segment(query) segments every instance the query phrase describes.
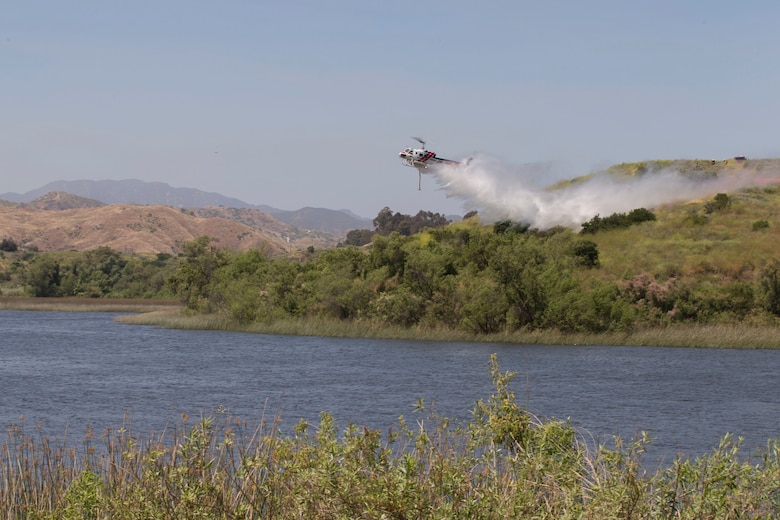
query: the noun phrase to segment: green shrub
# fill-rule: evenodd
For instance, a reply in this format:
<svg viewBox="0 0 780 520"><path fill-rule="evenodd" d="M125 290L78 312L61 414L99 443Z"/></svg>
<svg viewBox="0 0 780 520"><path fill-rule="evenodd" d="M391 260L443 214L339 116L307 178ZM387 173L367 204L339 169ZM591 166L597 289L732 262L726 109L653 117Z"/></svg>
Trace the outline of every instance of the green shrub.
<svg viewBox="0 0 780 520"><path fill-rule="evenodd" d="M590 220L582 224L582 228L580 232L583 234L595 234L596 232L614 229L626 228L639 223L656 220L656 215L650 211L644 208L638 208L630 211L628 214L622 213L615 213L607 217L602 218L598 214Z"/></svg>
<svg viewBox="0 0 780 520"><path fill-rule="evenodd" d="M696 210L691 210L688 214L686 218L686 222L695 226L702 226L708 223L708 219L706 215L700 215Z"/></svg>
<svg viewBox="0 0 780 520"><path fill-rule="evenodd" d="M780 316L780 261L775 259L761 271L760 278L760 290L764 308L768 311L775 315Z"/></svg>
<svg viewBox="0 0 780 520"><path fill-rule="evenodd" d="M752 231L758 231L763 230L769 228L769 222L766 220L759 220L752 223Z"/></svg>
<svg viewBox="0 0 780 520"><path fill-rule="evenodd" d="M709 214L717 211L721 211L730 207L731 201L730 197L724 193L718 193L712 201L705 203L705 212Z"/></svg>
<svg viewBox="0 0 780 520"><path fill-rule="evenodd" d="M586 267L597 267L599 264L599 253L597 244L588 240L581 240L574 243L573 253L580 264Z"/></svg>
<svg viewBox="0 0 780 520"><path fill-rule="evenodd" d="M0 251L9 252L14 252L18 250L18 245L14 239L10 238L5 238L0 241Z"/></svg>

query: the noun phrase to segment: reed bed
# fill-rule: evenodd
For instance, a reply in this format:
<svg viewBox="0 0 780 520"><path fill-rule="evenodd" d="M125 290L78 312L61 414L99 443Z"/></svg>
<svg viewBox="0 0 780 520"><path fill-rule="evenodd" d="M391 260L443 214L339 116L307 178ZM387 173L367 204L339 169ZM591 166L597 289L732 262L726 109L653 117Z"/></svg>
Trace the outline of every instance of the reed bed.
<svg viewBox="0 0 780 520"><path fill-rule="evenodd" d="M182 305L176 300L167 300L112 298L83 298L73 297L55 298L21 297L15 296L11 297L0 297L0 310L21 310L75 312L126 312L139 313L168 310L178 311Z"/></svg>
<svg viewBox="0 0 780 520"><path fill-rule="evenodd" d="M237 327L228 320L224 315L218 314L206 314L188 313L178 309L163 309L142 313L125 315L116 317L115 321L123 323L138 325L148 325L168 328L190 330L242 330L242 328Z"/></svg>
<svg viewBox="0 0 780 520"><path fill-rule="evenodd" d="M547 330L513 334L507 337L510 342L537 344L585 345L620 346L649 346L670 347L775 349L780 348L780 327L765 325L742 325L736 324L704 325L677 324L665 327L639 328L632 331L599 333L563 333L553 330Z"/></svg>
<svg viewBox="0 0 780 520"><path fill-rule="evenodd" d="M769 325L743 325L739 324L705 325L678 324L666 327L647 328L621 332L593 333L565 333L555 330L520 331L507 334L479 335L443 328L387 326L379 323L359 320L343 321L332 319L286 319L267 323L237 324L221 314L188 314L171 309L118 317L118 322L186 329L227 330L268 334L395 339L423 341L486 342L526 344L626 346L652 346L706 348L740 348L773 349L780 348L780 328Z"/></svg>

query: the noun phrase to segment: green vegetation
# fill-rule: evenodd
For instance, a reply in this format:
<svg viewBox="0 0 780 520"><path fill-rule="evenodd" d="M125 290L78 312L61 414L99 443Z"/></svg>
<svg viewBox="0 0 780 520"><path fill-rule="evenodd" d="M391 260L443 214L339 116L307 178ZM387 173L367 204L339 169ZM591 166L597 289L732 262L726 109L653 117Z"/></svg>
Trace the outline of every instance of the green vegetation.
<svg viewBox="0 0 780 520"><path fill-rule="evenodd" d="M536 419L518 405L510 384L515 373L501 373L494 355L489 366L495 390L487 399L476 401L470 422L461 424L440 416L420 399L413 419L399 418L398 425L384 433L351 423L340 433L332 416L324 412L316 429L301 420L288 435L278 430L278 420L251 428L245 421L227 416L203 417L191 424L187 416L161 433L140 437L124 427L97 436L91 429L77 446L25 431L23 426L12 426L0 448L0 508L6 518L72 519L95 518L129 519L208 518L230 519L279 518L486 518L574 519L579 518L773 518L780 513L780 444L771 441L763 452L749 459L740 452L740 442L727 435L711 453L692 460L679 458L652 472L643 467L642 458L651 440L643 432L631 441L619 438L597 445L565 421Z"/></svg>
<svg viewBox="0 0 780 520"><path fill-rule="evenodd" d="M590 180L597 175L605 174L619 178L628 178L639 177L664 171L674 171L691 178L698 179L712 178L722 174L738 172L744 169L747 163L736 159L718 160L695 160L654 160L616 164L604 170L570 179L560 181L549 188L554 190L563 188ZM777 165L777 160L750 160L750 167L757 171L764 169L774 169Z"/></svg>
<svg viewBox="0 0 780 520"><path fill-rule="evenodd" d="M765 349L778 348L777 326L732 324L713 325L681 324L659 328L637 328L629 331L565 333L554 329L532 330L520 330L510 333L480 334L446 328L432 328L421 326L408 327L356 320L349 321L319 318L300 318L280 319L269 322L253 322L240 325L219 313L206 314L182 312L176 309L154 310L139 308L133 311L142 313L114 318L124 323L196 330L231 330L252 333L333 337L353 337L431 341L482 342L520 344L566 345L661 346L723 348L756 348Z"/></svg>
<svg viewBox="0 0 780 520"><path fill-rule="evenodd" d="M173 296L164 283L177 266L177 259L168 254L146 255L125 255L108 247L100 247L94 250L83 252L69 251L41 253L35 251L17 250L0 254L0 294L7 296L20 296L25 294L38 297L134 298L169 298Z"/></svg>
<svg viewBox="0 0 780 520"><path fill-rule="evenodd" d="M373 221L375 229L371 230L364 229L360 230L353 230L348 233L344 245L362 246L370 243L374 235L387 236L394 232L407 236L417 233L427 228L435 228L444 226L450 222L444 215L421 210L414 216L405 215L398 212L394 213L390 208L386 207L381 210Z"/></svg>
<svg viewBox="0 0 780 520"><path fill-rule="evenodd" d="M719 194L710 200L650 211L643 208L586 222L582 229L589 239L568 229L556 228L542 232L508 221L485 227L475 215L465 221L434 228L427 227L413 235L375 234L369 247L345 247L312 253L302 259L270 258L257 252L231 253L215 249L205 236L189 246L168 286L190 310L222 315L228 327L267 329L275 323L334 322L357 323L354 329L405 328L424 336L425 331L450 331L480 338L513 338L544 331L574 334L624 335L627 344L636 342L629 337L641 331L684 326L689 335L696 327L745 325L776 328L780 318L780 288L777 281L780 241L771 239L774 227L761 228L761 233L753 233L755 217L772 217L780 201L778 188L748 190L731 195ZM691 214L700 216L700 222L691 223ZM383 210L389 222L393 212Z"/></svg>
<svg viewBox="0 0 780 520"><path fill-rule="evenodd" d="M707 202L704 206L705 212L709 214L718 211L723 211L729 208L731 201L727 194L723 193L718 193L712 201Z"/></svg>
<svg viewBox="0 0 780 520"><path fill-rule="evenodd" d="M449 222L444 215L427 211L420 211L413 217L398 212L394 213L387 206L381 210L373 221L377 234L384 236L397 232L402 235L407 236L418 233L426 228L435 228L444 226Z"/></svg>
<svg viewBox="0 0 780 520"><path fill-rule="evenodd" d="M375 220L376 229L369 244L322 250L309 249L292 256L273 256L261 251L233 252L217 248L208 236L184 244L180 257L124 255L105 247L85 252L36 253L28 251L0 252L0 289L3 295L68 296L126 298L177 298L196 322L243 330L279 330L309 334L316 323L324 335L362 335L439 338L464 337L494 341L553 338L562 343L612 342L623 337L623 344L647 344L646 331L677 345L702 346L712 339L699 334L718 327L755 328L724 346L719 336L714 342L722 346L779 347L780 340L767 341L765 330L776 330L780 320L780 231L773 225L780 203L780 187L750 189L683 204L594 217L577 231L561 228L539 231L517 222L505 221L485 226L476 215L452 224L440 215L423 212L412 218L384 208ZM144 318L178 323L177 319L157 315Z"/></svg>
<svg viewBox="0 0 780 520"><path fill-rule="evenodd" d="M525 328L536 329L555 327L566 331L611 330L618 323L612 318L623 304L602 287L578 292L577 272L598 265L598 253L594 242L584 241L571 231L561 229L545 234L529 233L515 227L497 232L483 229L475 219L468 223L429 230L408 237L395 232L387 236L375 235L370 250L346 247L318 252L302 262L263 256L257 252L229 253L208 246L204 237L188 248L168 285L192 311L219 312L239 324L291 318L326 318L340 320L356 320L409 327L420 325L432 328L449 328L473 333L492 334Z"/></svg>
<svg viewBox="0 0 780 520"><path fill-rule="evenodd" d="M632 177L655 173L665 170L672 170L688 177L699 179L716 177L723 174L738 172L745 168L747 162L734 159L723 160L703 160L699 159L687 160L656 160L618 164L610 167L605 171L609 174L624 177ZM761 167L760 161L751 161L751 166L757 170Z"/></svg>
<svg viewBox="0 0 780 520"><path fill-rule="evenodd" d="M18 244L12 239L4 238L0 243L0 251L9 252L14 252L18 250Z"/></svg>
<svg viewBox="0 0 780 520"><path fill-rule="evenodd" d="M643 222L647 222L656 220L656 215L644 208L638 208L626 213L616 213L602 219L598 214L590 220L582 224L581 234L594 234L600 231L606 231L614 229L626 228Z"/></svg>
<svg viewBox="0 0 780 520"><path fill-rule="evenodd" d="M755 231L760 231L769 227L769 222L766 220L759 220L752 223L752 230Z"/></svg>

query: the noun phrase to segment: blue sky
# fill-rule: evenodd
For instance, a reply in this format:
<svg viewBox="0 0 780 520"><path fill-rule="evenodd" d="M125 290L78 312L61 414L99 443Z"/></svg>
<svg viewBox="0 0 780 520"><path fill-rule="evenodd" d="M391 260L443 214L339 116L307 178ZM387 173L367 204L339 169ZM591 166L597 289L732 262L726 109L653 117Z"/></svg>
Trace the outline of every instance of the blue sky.
<svg viewBox="0 0 780 520"><path fill-rule="evenodd" d="M579 175L619 162L675 158L780 157L780 30L780 4L773 1L496 1L474 2L444 1L226 1L10 0L0 5L0 192L25 192L56 180L133 178L222 193L251 203L291 209L309 206L349 210L372 218L384 207L411 214L421 210L463 214L464 202L427 175L419 192L415 170L403 167L396 154L420 134L440 156L457 159L479 152L511 166L542 162L555 164L541 184Z"/></svg>

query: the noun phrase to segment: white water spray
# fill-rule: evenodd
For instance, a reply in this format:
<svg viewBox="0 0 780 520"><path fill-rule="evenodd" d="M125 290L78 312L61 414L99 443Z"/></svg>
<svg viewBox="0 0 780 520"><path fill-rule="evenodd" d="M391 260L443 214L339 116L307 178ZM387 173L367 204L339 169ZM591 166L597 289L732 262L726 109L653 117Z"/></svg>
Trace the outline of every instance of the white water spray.
<svg viewBox="0 0 780 520"><path fill-rule="evenodd" d="M617 212L627 212L640 207L651 209L664 204L687 201L715 195L720 192L729 192L755 184L755 175L747 170L703 180L691 179L671 170L662 171L632 178L619 178L605 173L597 174L586 180L558 189L545 189L551 183L540 177L539 169L513 168L490 157L476 156L467 165L439 167L433 174L448 197L462 198L466 211L477 210L483 223L508 219L527 224L542 231L558 225L576 228L596 215L607 216Z"/></svg>

